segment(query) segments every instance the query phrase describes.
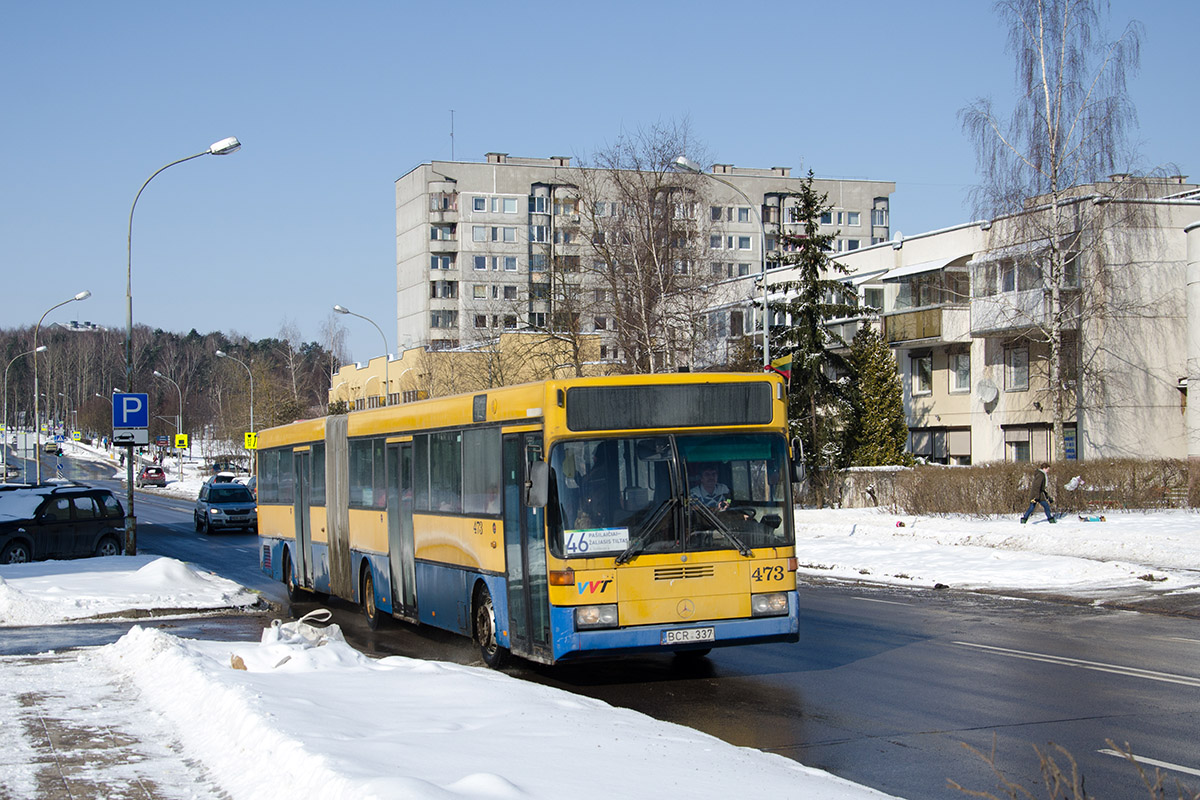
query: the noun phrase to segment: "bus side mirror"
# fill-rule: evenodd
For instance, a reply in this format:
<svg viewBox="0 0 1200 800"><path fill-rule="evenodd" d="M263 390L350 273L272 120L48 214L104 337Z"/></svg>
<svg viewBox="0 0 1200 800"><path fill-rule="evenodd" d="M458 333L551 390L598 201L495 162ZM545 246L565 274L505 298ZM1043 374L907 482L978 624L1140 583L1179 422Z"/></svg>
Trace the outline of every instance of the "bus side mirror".
<svg viewBox="0 0 1200 800"><path fill-rule="evenodd" d="M792 447L791 462L793 483L801 483L805 480L806 474L806 468L804 456L804 450L802 441L798 437L791 440Z"/></svg>
<svg viewBox="0 0 1200 800"><path fill-rule="evenodd" d="M526 484L525 506L533 508L540 508L545 506L548 498L549 464L544 461L534 461L529 466L529 479Z"/></svg>

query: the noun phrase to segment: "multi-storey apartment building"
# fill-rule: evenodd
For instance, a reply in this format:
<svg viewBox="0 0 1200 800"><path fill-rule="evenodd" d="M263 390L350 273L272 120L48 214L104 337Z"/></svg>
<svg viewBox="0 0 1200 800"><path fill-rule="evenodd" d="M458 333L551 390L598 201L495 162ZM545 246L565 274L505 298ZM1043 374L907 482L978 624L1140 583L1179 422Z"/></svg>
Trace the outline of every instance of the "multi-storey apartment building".
<svg viewBox="0 0 1200 800"><path fill-rule="evenodd" d="M616 191L608 192L603 171L572 166L570 157L520 158L489 152L484 162L433 161L416 167L396 181L397 289L397 339L403 348L425 346L433 350L468 348L496 339L500 332L527 329L554 330L563 292L553 286L555 270L570 272L568 290L581 303L573 312L573 324L580 332L609 338L600 348L601 358L620 359L618 322L608 311L612 293L588 277L605 220L629 212ZM751 298L760 292L763 263L771 264L780 225L788 223L788 198L800 181L788 168L750 169L715 164L711 180L689 176L688 198L676 211L694 220L693 238L699 245L687 258L676 257L677 269L706 284L705 334L710 340L702 358L720 363L728 347L761 325L752 314ZM824 223L838 232L837 250L850 251L889 239L889 199L894 183L862 180L817 180L817 189L827 193L833 208Z"/></svg>
<svg viewBox="0 0 1200 800"><path fill-rule="evenodd" d="M877 324L894 352L903 386L911 452L930 461L955 464L1053 460L1052 422L1055 395L1050 368L1051 285L1046 276L1049 243L1035 236L1022 241L1023 217L1050 213L1032 202L1026 215L970 223L870 246L836 259L850 269L864 305L883 310L833 322L848 340L861 324ZM1063 389L1069 402L1063 420L1066 459L1116 457L1200 459L1200 408L1187 405L1188 384L1200 380L1200 190L1179 178L1141 183L1141 197L1122 198L1123 175L1110 182L1083 187L1058 207L1064 218L1061 240L1078 247L1061 282Z"/></svg>

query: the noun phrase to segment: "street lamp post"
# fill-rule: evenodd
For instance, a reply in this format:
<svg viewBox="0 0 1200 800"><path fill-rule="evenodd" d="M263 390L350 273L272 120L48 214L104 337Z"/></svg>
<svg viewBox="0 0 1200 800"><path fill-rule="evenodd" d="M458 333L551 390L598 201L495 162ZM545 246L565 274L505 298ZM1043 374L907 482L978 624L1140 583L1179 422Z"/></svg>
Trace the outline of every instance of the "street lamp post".
<svg viewBox="0 0 1200 800"><path fill-rule="evenodd" d="M35 327L33 340L34 350L34 402L35 434L35 451L34 455L36 483L41 484L41 444L40 439L38 371L37 364L37 355L40 351L37 344L37 339L41 324L50 312L70 302L85 300L91 296L90 290L83 290L72 297L53 306L44 313Z"/></svg>
<svg viewBox="0 0 1200 800"><path fill-rule="evenodd" d="M390 358L388 348L388 341L381 328L371 319L363 315L351 311L340 305L334 305L333 310L338 313L355 316L370 322L379 332L383 341L384 347L384 363L385 373L384 380L385 384L384 401L384 405L390 405L390 381L388 375L388 363Z"/></svg>
<svg viewBox="0 0 1200 800"><path fill-rule="evenodd" d="M254 384L252 372L246 364L240 360L220 350L216 350L215 355L221 358L227 358L241 365L246 371L249 379L250 395L250 433L253 434L255 430L254 423ZM252 455L252 463L256 454L256 453Z"/></svg>
<svg viewBox="0 0 1200 800"><path fill-rule="evenodd" d="M146 187L156 176L172 166L206 155L225 155L234 153L242 146L236 137L229 137L213 144L206 150L169 163L160 168L148 177L136 194L130 210L127 241L127 315L125 353L126 357L126 392L133 392L133 378L132 335L133 323L131 277L132 229L134 214L138 200ZM127 506L125 522L126 537L125 548L125 555L136 555L136 516L134 510L134 445L128 445L127 470Z"/></svg>
<svg viewBox="0 0 1200 800"><path fill-rule="evenodd" d="M182 411L183 405L181 389L177 383L173 380L156 369L152 374L156 377L166 380L176 388L179 402L178 407L178 413L176 417L176 430L177 434L182 433ZM182 473L181 463L177 463L177 469ZM181 461L181 458L177 452L177 462ZM172 449L178 449L173 447Z"/></svg>
<svg viewBox="0 0 1200 800"><path fill-rule="evenodd" d="M744 191L731 182L706 171L698 164L683 156L679 156L673 161L673 166L680 171L695 174L718 182L734 190L747 202L759 223L760 241L761 273L763 292L763 366L766 370L770 367L769 338L770 312L768 306L766 239L765 227L760 210Z"/></svg>
<svg viewBox="0 0 1200 800"><path fill-rule="evenodd" d="M8 370L16 360L24 356L46 351L48 348L45 344L30 351L27 351L16 356L10 361L6 367L4 378L3 421L3 425L6 435L9 429L7 411L7 398ZM4 483L7 483L7 455L9 451L8 442L3 442L3 478L0 478Z"/></svg>

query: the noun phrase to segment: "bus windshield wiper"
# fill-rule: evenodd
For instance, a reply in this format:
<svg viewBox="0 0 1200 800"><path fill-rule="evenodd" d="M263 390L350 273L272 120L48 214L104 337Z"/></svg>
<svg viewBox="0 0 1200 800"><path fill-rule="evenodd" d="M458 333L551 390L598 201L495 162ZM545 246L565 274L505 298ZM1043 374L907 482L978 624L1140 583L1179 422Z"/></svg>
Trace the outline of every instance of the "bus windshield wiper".
<svg viewBox="0 0 1200 800"><path fill-rule="evenodd" d="M627 548L614 559L616 564L627 563L640 553L661 521L670 511L678 501L677 497L673 496L662 502L638 527L633 540Z"/></svg>
<svg viewBox="0 0 1200 800"><path fill-rule="evenodd" d="M701 502L693 500L692 505L694 509L722 535L730 541L737 549L741 556L750 557L754 554L717 516L712 509Z"/></svg>

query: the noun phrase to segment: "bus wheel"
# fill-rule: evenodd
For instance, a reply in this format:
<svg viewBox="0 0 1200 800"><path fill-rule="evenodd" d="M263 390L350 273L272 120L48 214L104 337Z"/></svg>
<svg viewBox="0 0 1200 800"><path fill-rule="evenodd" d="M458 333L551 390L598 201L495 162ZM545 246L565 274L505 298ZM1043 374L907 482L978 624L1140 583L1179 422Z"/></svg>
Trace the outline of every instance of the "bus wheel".
<svg viewBox="0 0 1200 800"><path fill-rule="evenodd" d="M363 573L361 592L361 605L367 625L372 630L377 630L381 622L381 616L375 600L373 574L368 566Z"/></svg>
<svg viewBox="0 0 1200 800"><path fill-rule="evenodd" d="M474 619L474 629L475 639L480 648L481 656L486 665L492 668L499 668L505 664L509 655L509 651L498 644L496 633L495 611L491 596L486 587L481 587L476 597Z"/></svg>
<svg viewBox="0 0 1200 800"><path fill-rule="evenodd" d="M301 589L296 581L289 552L284 547L283 552L283 561L282 565L283 577L289 601L294 602L298 602L301 598Z"/></svg>

